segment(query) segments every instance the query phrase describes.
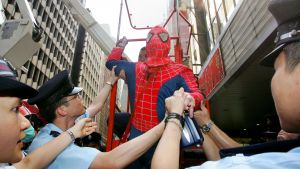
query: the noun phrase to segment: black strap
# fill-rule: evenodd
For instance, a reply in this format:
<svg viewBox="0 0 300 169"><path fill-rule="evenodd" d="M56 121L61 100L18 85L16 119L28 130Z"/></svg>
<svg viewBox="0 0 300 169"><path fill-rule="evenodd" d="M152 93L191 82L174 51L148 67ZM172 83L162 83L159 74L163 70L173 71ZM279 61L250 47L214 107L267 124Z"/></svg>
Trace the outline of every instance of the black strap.
<svg viewBox="0 0 300 169"><path fill-rule="evenodd" d="M52 130L51 132L50 130L50 135L54 137L58 137L61 133L60 133L57 131Z"/></svg>
<svg viewBox="0 0 300 169"><path fill-rule="evenodd" d="M167 123L169 119L174 119L174 118L179 120L180 124L181 122L182 127L184 127L184 120L183 116L180 115L176 113L171 112L171 114L170 112L165 120L165 123Z"/></svg>

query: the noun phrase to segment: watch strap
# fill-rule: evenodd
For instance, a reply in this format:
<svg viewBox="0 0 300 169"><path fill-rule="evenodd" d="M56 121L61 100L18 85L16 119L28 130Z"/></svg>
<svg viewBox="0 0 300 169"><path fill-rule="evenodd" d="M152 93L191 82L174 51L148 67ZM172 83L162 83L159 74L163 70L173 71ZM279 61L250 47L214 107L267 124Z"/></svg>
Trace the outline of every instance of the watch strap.
<svg viewBox="0 0 300 169"><path fill-rule="evenodd" d="M165 123L169 123L167 122L171 119L175 119L179 120L180 123L183 128L184 126L184 120L183 116L176 113L170 112L172 113L169 113L167 117L165 119Z"/></svg>
<svg viewBox="0 0 300 169"><path fill-rule="evenodd" d="M209 121L209 122L201 126L200 127L201 131L204 133L205 133L209 132L211 128L214 123L211 121Z"/></svg>

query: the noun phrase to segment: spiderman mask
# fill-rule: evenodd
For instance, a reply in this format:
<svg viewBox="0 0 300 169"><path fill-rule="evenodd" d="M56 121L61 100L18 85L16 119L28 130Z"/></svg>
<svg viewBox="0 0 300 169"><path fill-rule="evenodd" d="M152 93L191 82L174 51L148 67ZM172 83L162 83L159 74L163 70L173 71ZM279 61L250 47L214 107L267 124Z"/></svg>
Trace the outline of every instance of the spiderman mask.
<svg viewBox="0 0 300 169"><path fill-rule="evenodd" d="M163 27L159 26L154 26L150 31L147 36L146 43L146 45L147 59L145 63L149 66L147 67L157 67L165 65L169 63L170 61L170 59L168 55L170 48L170 39L169 34Z"/></svg>

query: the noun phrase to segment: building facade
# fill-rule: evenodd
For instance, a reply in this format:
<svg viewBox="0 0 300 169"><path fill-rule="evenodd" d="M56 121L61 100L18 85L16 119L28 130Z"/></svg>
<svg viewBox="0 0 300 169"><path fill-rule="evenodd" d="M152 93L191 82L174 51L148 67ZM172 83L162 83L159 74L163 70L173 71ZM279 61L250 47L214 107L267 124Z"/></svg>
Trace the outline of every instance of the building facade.
<svg viewBox="0 0 300 169"><path fill-rule="evenodd" d="M23 65L23 69L18 71L20 81L29 85L34 88L38 88L46 81L62 70L68 70L70 71L73 82L77 85L83 88L82 97L85 106L89 105L93 99L104 85L106 81L109 72L105 66L106 59L107 57L98 45L94 41L92 37L75 21L70 12L63 3L62 0L45 0L41 1L37 0L28 0L35 18L43 30L43 36L42 47ZM17 4L16 0L1 0L6 20L7 19L16 19L22 17ZM105 137L107 128L106 121L109 107L107 103L100 114L96 117L96 121L100 124L99 129L100 133ZM79 1L85 6L85 0Z"/></svg>

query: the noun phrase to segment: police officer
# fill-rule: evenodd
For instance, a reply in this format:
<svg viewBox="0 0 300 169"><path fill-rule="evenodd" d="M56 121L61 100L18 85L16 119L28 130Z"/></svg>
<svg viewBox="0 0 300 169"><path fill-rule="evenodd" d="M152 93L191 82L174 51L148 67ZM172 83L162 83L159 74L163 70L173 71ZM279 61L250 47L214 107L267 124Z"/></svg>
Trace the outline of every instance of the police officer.
<svg viewBox="0 0 300 169"><path fill-rule="evenodd" d="M74 86L70 79L68 71L62 71L46 82L38 89L39 93L37 96L28 100L29 104L37 104L40 110L41 115L49 122L46 126L41 129L29 148L29 152L34 150L52 140L63 132L72 127L77 119L83 117L94 117L101 109L112 87L112 84L118 79L115 75L113 67L109 80L97 96L89 107L85 111L82 101L82 99L79 92L83 89ZM162 123L138 138L121 145L109 152L101 152L95 148L85 147L80 147L74 144L72 144L65 149L48 167L48 169L64 169L69 168L75 169L98 168L123 168L136 159L153 145L160 137L164 129L164 124Z"/></svg>
<svg viewBox="0 0 300 169"><path fill-rule="evenodd" d="M35 96L38 92L34 89L16 80L16 72L12 66L7 61L0 57L0 120L0 169L10 169L21 168L32 169L43 168L49 164L56 156L58 154L76 138L85 136L96 130L96 123L89 123L92 119L82 119L74 126L46 145L38 149L31 154L23 158L23 154L21 150L23 144L22 141L24 139L25 135L24 131L30 126L30 122L23 116L19 112L19 108L21 105L21 99ZM9 165L9 163L14 163L13 165Z"/></svg>

